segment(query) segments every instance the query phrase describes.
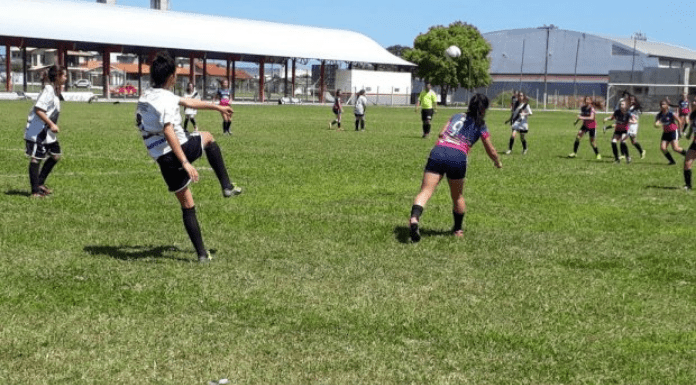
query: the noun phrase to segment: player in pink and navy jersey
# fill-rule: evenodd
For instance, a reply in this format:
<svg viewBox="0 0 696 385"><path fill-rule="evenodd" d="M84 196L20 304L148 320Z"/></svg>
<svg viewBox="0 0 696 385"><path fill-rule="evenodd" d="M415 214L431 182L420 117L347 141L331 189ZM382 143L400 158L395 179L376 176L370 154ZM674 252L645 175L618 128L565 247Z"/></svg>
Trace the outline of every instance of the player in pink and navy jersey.
<svg viewBox="0 0 696 385"><path fill-rule="evenodd" d="M610 116L604 119L605 122L609 120L615 120L614 127L614 133L612 139L612 148L615 160L614 163L620 163L619 152L617 144L620 141L620 146L621 154L625 156L627 164L631 162L631 156L630 158L628 147L625 141L628 137L628 132L629 124L637 123L636 115L632 114L629 110L628 105L628 100L622 100L619 105L619 108Z"/></svg>
<svg viewBox="0 0 696 385"><path fill-rule="evenodd" d="M221 87L217 91L214 97L214 101L218 101L219 105L225 107L230 105L231 99L231 93L228 80L224 79L222 82ZM223 121L222 126L223 130L223 134L231 135L231 117L223 116Z"/></svg>
<svg viewBox="0 0 696 385"><path fill-rule="evenodd" d="M689 105L688 96L687 92L683 92L680 100L678 104L679 134L683 135L687 127L688 123L688 118L690 111Z"/></svg>
<svg viewBox="0 0 696 385"><path fill-rule="evenodd" d="M476 94L470 100L466 114L459 113L452 116L440 132L438 141L430 153L425 169L420 192L414 199L409 222L411 241L418 242L421 238L419 227L419 220L425 206L443 177L447 176L451 196L453 203L453 211L454 225L452 231L455 236L459 237L463 236L462 226L466 210L465 200L463 196L464 179L466 175L468 155L470 149L480 138L489 157L493 160L496 167L503 168L497 153L490 139L490 135L484 120L485 114L489 104L488 98L481 94Z"/></svg>
<svg viewBox="0 0 696 385"><path fill-rule="evenodd" d="M654 124L656 128L662 128L663 132L661 140L660 148L670 165L676 164L672 156L667 149L667 147L670 143L674 151L679 153L682 155L686 155L686 151L679 146L678 139L678 127L679 119L669 108L669 100L665 97L660 103L660 112L656 115L655 124Z"/></svg>
<svg viewBox="0 0 696 385"><path fill-rule="evenodd" d="M594 151L597 161L602 159L596 144L596 129L595 110L593 101L591 97L585 95L584 104L581 108L580 113L577 117L577 120L582 120L582 126L578 132L574 144L573 152L569 154L569 158L575 158L580 144L580 141L586 132L589 135L590 143Z"/></svg>

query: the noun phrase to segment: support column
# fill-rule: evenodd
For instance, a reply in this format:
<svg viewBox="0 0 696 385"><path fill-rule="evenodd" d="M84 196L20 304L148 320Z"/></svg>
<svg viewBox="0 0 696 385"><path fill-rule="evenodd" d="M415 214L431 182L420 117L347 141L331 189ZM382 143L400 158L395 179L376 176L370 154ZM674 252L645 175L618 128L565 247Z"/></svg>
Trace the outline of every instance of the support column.
<svg viewBox="0 0 696 385"><path fill-rule="evenodd" d="M189 82L195 86L196 85L195 78L195 58L192 52L189 56Z"/></svg>
<svg viewBox="0 0 696 385"><path fill-rule="evenodd" d="M140 97L142 94L142 55L138 54L137 56L138 62L138 96Z"/></svg>
<svg viewBox="0 0 696 385"><path fill-rule="evenodd" d="M110 99L111 96L110 93L110 52L107 48L102 53L103 74L102 72L103 82L102 86L103 90L103 97Z"/></svg>
<svg viewBox="0 0 696 385"><path fill-rule="evenodd" d="M284 67L285 71L284 72L284 96L287 97L288 95L288 60L286 59Z"/></svg>
<svg viewBox="0 0 696 385"><path fill-rule="evenodd" d="M202 74L203 90L203 98L207 100L207 58L205 55L203 58L203 70Z"/></svg>
<svg viewBox="0 0 696 385"><path fill-rule="evenodd" d="M236 86L236 61L233 60L231 64L232 64L232 71L230 84L231 86L231 100L235 100Z"/></svg>
<svg viewBox="0 0 696 385"><path fill-rule="evenodd" d="M265 92L264 88L265 78L265 61L262 59L259 63L259 98L262 104L265 100Z"/></svg>
<svg viewBox="0 0 696 385"><path fill-rule="evenodd" d="M5 62L6 68L6 91L10 92L12 90L11 77L11 47L9 43L5 44L6 52L6 64Z"/></svg>
<svg viewBox="0 0 696 385"><path fill-rule="evenodd" d="M323 60L321 61L320 72L320 88L319 103L324 103L325 79L325 61Z"/></svg>
<svg viewBox="0 0 696 385"><path fill-rule="evenodd" d="M292 93L291 97L294 97L295 93L296 81L296 60L294 57L292 60L292 72L291 76L292 84Z"/></svg>
<svg viewBox="0 0 696 385"><path fill-rule="evenodd" d="M27 78L28 74L27 67L27 49L25 45L23 48L22 46L22 57L23 85L23 92L27 93L27 83L28 79Z"/></svg>

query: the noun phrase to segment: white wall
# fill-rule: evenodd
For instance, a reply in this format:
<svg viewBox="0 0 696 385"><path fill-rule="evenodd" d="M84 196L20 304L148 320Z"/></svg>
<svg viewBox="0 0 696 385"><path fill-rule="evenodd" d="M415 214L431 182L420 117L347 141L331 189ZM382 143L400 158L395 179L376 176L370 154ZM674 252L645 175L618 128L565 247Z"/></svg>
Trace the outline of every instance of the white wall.
<svg viewBox="0 0 696 385"><path fill-rule="evenodd" d="M407 72L392 72L352 69L354 70L340 69L336 75L336 87L347 93L354 93L364 88L368 95L373 94L391 95L392 93L396 95L410 95L411 91L411 73Z"/></svg>

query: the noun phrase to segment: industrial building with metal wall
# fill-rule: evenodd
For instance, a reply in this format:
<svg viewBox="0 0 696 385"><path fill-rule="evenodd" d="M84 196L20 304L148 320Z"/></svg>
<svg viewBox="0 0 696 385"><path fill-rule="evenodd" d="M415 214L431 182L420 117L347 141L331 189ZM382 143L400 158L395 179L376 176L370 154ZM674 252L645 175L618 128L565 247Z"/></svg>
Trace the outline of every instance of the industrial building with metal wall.
<svg viewBox="0 0 696 385"><path fill-rule="evenodd" d="M576 97L586 95L600 97L611 107L616 103L617 95L626 90L638 96L648 108L654 110L659 99L667 95L674 103L686 86L696 83L696 51L663 43L649 41L639 33L625 39L560 29L552 25L538 28L516 29L484 33L483 37L492 45L490 70L493 82L489 87L477 91L484 92L490 97L520 89L541 104L546 100L552 106L571 102L576 103ZM460 89L453 99L457 101L464 100L466 91ZM674 87L658 87L653 84L674 84ZM696 87L690 93L696 93Z"/></svg>

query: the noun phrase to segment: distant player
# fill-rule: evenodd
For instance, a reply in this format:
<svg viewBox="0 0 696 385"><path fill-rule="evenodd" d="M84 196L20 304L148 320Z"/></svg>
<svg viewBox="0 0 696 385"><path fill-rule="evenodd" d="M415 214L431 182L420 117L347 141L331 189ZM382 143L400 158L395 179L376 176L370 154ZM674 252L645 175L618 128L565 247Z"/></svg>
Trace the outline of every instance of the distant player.
<svg viewBox="0 0 696 385"><path fill-rule="evenodd" d="M196 132L189 134L182 129L179 106L190 108L214 110L219 111L227 120L233 112L231 107L206 103L199 100L178 97L170 91L176 81L176 65L173 58L166 52L159 52L151 64L151 76L153 87L145 92L138 100L136 115L136 122L149 154L157 163L170 192L173 192L181 204L184 226L197 253L199 262L207 262L210 258L209 252L205 248L196 214L195 203L188 184L199 181L199 174L191 163L201 157L204 152L221 185L223 197L228 197L240 194L242 190L238 187L234 187L229 178L220 149L210 132Z"/></svg>
<svg viewBox="0 0 696 385"><path fill-rule="evenodd" d="M635 118L634 123L629 123L628 136L632 144L637 150L640 155L641 159L645 159L646 152L638 141L637 138L638 133L640 116L642 113L642 108L637 98L633 94L629 98L629 112L636 117Z"/></svg>
<svg viewBox="0 0 696 385"><path fill-rule="evenodd" d="M231 92L228 80L224 79L222 82L221 86L217 91L215 95L213 100L218 102L220 106L226 107L230 104L231 100ZM231 135L231 115L227 116L223 115L223 122L222 124L223 134L227 135Z"/></svg>
<svg viewBox="0 0 696 385"><path fill-rule="evenodd" d="M628 146L625 142L628 136L628 129L629 125L637 122L636 116L630 113L628 106L629 100L622 100L619 104L619 108L610 116L604 119L604 123L609 120L614 120L614 133L612 139L612 150L614 155L615 163L620 163L619 150L617 145L620 141L620 149L621 153L625 158L627 163L631 163L632 160L629 154Z"/></svg>
<svg viewBox="0 0 696 385"><path fill-rule="evenodd" d="M367 107L367 99L365 95L365 90L363 89L358 92L356 100L354 109L355 121L355 130L358 131L360 130L365 131L365 115Z"/></svg>
<svg viewBox="0 0 696 385"><path fill-rule="evenodd" d="M685 130L687 129L688 121L688 117L690 113L689 103L688 96L687 92L683 92L679 101L678 104L679 131L680 135L684 135Z"/></svg>
<svg viewBox="0 0 696 385"><path fill-rule="evenodd" d="M61 157L61 148L56 135L61 131L57 124L59 117L62 86L67 80L67 71L63 66L53 65L42 76L42 90L28 116L24 136L26 147L26 155L30 157L29 170L29 177L32 197L43 197L53 192L45 185L45 181ZM41 161L45 160L42 168Z"/></svg>
<svg viewBox="0 0 696 385"><path fill-rule="evenodd" d="M422 129L423 133L422 138L427 138L431 130L431 123L433 116L436 111L437 101L437 96L433 90L431 83L426 83L426 87L420 93L416 102L415 110L418 111L419 105L421 108Z"/></svg>
<svg viewBox="0 0 696 385"><path fill-rule="evenodd" d="M526 154L528 149L527 148L526 135L529 129L528 124L528 116L533 114L528 102L528 97L522 92L520 92L518 97L519 103L512 115L511 122L512 120L511 135L509 141L509 150L504 154L510 155L512 151L516 135L519 133L523 149L522 154Z"/></svg>
<svg viewBox="0 0 696 385"><path fill-rule="evenodd" d="M413 243L421 240L419 222L425 206L443 177L447 177L453 205L453 214L454 224L452 230L452 234L457 237L463 237L463 224L466 211L466 205L463 193L468 161L468 151L480 138L488 156L497 168L503 168L497 153L491 141L489 132L484 119L489 103L488 98L481 94L476 94L470 99L467 113L454 114L440 132L438 141L431 151L425 168L420 191L414 200L409 220L410 237Z"/></svg>
<svg viewBox="0 0 696 385"><path fill-rule="evenodd" d="M333 102L332 111L335 115L335 119L329 123L329 129L332 129L334 124L337 124L338 130L341 130L341 120L343 109L341 101L341 90L337 89L335 93L334 104Z"/></svg>
<svg viewBox="0 0 696 385"><path fill-rule="evenodd" d="M696 139L696 135L694 132L694 125L696 125L696 98L695 96L693 100L691 103L691 111L688 118L688 123L689 123L686 130L684 134L684 136L688 139L690 138L692 134L694 134Z"/></svg>
<svg viewBox="0 0 696 385"><path fill-rule="evenodd" d="M582 121L582 125L577 134L574 144L573 152L569 154L569 158L575 158L582 138L587 132L590 142L593 149L597 160L601 160L601 154L600 154L596 144L596 133L595 106L591 97L585 95L583 107L581 105L580 113L576 119Z"/></svg>
<svg viewBox="0 0 696 385"><path fill-rule="evenodd" d="M197 110L193 108L185 108L184 111L185 118L183 126L183 130L187 131L187 126L190 120L194 128L194 131L198 131L198 127L196 122L195 117L197 113ZM184 94L184 98L200 100L200 95L194 87L192 83L188 83L186 93Z"/></svg>
<svg viewBox="0 0 696 385"><path fill-rule="evenodd" d="M667 148L670 144L675 152L685 156L687 152L679 146L678 139L678 126L679 122L678 117L670 110L669 99L665 98L660 101L660 111L656 116L654 127L663 129L663 135L662 133L660 148L664 155L668 161L668 165L677 164L669 152Z"/></svg>

